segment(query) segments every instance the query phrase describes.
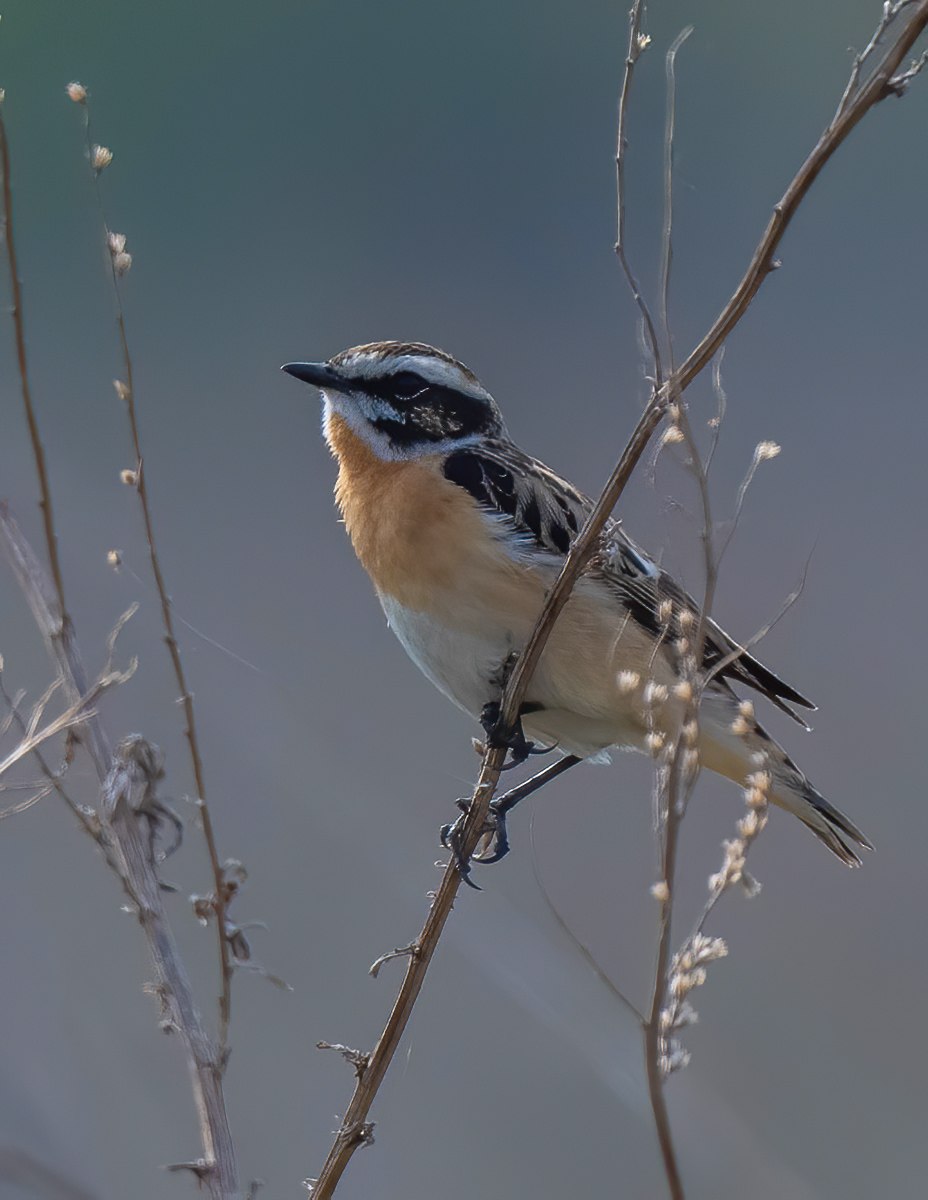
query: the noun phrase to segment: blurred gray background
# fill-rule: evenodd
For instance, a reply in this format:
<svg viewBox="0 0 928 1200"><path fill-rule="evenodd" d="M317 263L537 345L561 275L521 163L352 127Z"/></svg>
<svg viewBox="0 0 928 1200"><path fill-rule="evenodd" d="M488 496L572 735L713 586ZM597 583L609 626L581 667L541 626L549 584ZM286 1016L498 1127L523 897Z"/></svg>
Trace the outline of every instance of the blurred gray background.
<svg viewBox="0 0 928 1200"><path fill-rule="evenodd" d="M107 630L133 600L142 603L121 644L141 669L103 708L113 736L140 729L167 753L167 791L191 822L184 848L165 869L180 891L169 903L205 1009L213 1016L214 936L196 925L185 898L209 883L187 796L192 786L134 496L117 478L131 463L125 419L110 382L120 369L99 224L68 80L90 88L95 138L116 152L102 183L112 228L125 232L135 262L124 289L152 502L201 725L208 789L223 855L243 859L251 875L235 915L268 922L252 939L256 956L294 986L289 995L248 974L237 978L228 1094L244 1178L263 1177L269 1196L292 1196L318 1170L353 1083L341 1060L313 1049L318 1038L369 1047L385 1019L402 967L368 978L368 963L416 934L439 876L437 830L476 773L469 721L433 693L392 638L332 511L333 466L319 438L317 397L276 368L379 337L432 340L471 364L500 402L519 442L592 493L599 489L645 399L633 308L614 260L614 121L628 2L361 3L8 0L0 36L32 379L51 471L67 587L86 659L100 662ZM717 513L727 515L756 441L773 438L784 452L760 472L722 576L716 614L740 637L763 625L809 566L803 597L766 640L762 656L820 704L814 737L769 717L811 777L878 845L860 872L848 873L798 824L777 811L751 859L765 890L752 903L729 895L710 925L732 948L698 996L692 1065L668 1090L689 1197L846 1198L915 1194L924 1183L925 1069L919 1007L928 982L924 937L924 638L926 129L928 78L868 117L817 184L782 247L783 263L729 343L723 370L730 403L712 484ZM649 763L626 756L609 768L584 767L542 795L514 820L515 853L460 898L408 1034L376 1107L377 1145L356 1157L338 1195L350 1200L663 1195L635 1025L555 924L535 877L620 987L645 1003L655 942ZM158 1168L200 1152L181 1047L158 1033L141 936L92 846L53 797L0 826L0 1142L62 1173L99 1200L192 1195L193 1183ZM679 59L674 331L684 352L701 335L738 279L770 210L829 116L879 13L876 0L782 0L776 5L668 1L650 5L652 45L636 77L628 168L630 253L653 296L659 243L663 52L684 23L696 28ZM699 549L687 476L670 454L638 477L621 504L627 528L698 589ZM733 786L705 779L684 828L680 936L741 810ZM37 497L7 319L3 318L1 491L38 541ZM50 668L7 570L0 572L0 639L8 687L42 691ZM52 1194L12 1180L7 1153L3 1198ZM690 394L701 426L713 410L704 380ZM92 799L90 767L78 761L71 786ZM123 551L120 574L105 565L109 548Z"/></svg>

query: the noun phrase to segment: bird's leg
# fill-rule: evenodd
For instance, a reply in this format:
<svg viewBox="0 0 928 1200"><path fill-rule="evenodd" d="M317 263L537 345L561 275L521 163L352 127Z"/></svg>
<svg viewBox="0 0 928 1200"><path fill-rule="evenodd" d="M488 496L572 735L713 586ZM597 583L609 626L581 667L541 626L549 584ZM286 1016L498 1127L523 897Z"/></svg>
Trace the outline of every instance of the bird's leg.
<svg viewBox="0 0 928 1200"><path fill-rule="evenodd" d="M477 857L472 860L484 864L495 863L504 857L510 849L507 827L507 814L522 800L582 760L576 755L565 755L559 760L492 801L490 805L487 822L481 832L481 837L492 836L491 853ZM470 801L461 798L457 803L463 814L454 822L444 825L440 832L441 844L453 854L461 879L471 887L478 888L470 877L470 862L463 854L462 836Z"/></svg>
<svg viewBox="0 0 928 1200"><path fill-rule="evenodd" d="M474 861L484 864L499 862L510 850L507 827L507 816L519 802L535 792L573 766L582 761L579 756L568 754L502 795L492 800L489 810L488 832L492 833L491 853L484 855L478 855Z"/></svg>
<svg viewBox="0 0 928 1200"><path fill-rule="evenodd" d="M522 717L541 710L543 706L532 702L526 702L521 705L519 715L513 728L504 728L501 722L501 706L499 701L491 701L485 704L481 712L481 724L487 736L487 745L492 748L506 748L509 752L509 757L501 769L507 770L519 765L532 755L548 753L554 747L539 747L525 736L522 724Z"/></svg>

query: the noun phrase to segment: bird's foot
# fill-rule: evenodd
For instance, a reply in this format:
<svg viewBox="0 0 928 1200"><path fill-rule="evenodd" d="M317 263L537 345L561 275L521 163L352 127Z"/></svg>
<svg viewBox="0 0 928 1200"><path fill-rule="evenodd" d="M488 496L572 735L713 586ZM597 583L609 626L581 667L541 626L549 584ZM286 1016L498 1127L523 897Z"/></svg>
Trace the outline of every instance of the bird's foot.
<svg viewBox="0 0 928 1200"><path fill-rule="evenodd" d="M553 747L540 747L534 742L525 737L521 719L523 715L539 710L540 706L529 703L523 704L515 726L511 728L504 727L501 721L501 707L499 701L491 701L483 706L480 720L487 737L487 745L492 748L505 748L510 753L501 770L508 770L523 763L531 756L548 753Z"/></svg>
<svg viewBox="0 0 928 1200"><path fill-rule="evenodd" d="M462 814L454 822L443 825L440 830L440 840L443 847L451 852L458 872L463 882L476 890L481 890L471 877L471 861L486 864L498 862L509 852L510 846L508 838L506 819L506 809L499 807L497 799L492 802L479 838L491 837L489 851L471 859L464 853L463 834L470 803L467 799L460 799L456 802Z"/></svg>
<svg viewBox="0 0 928 1200"><path fill-rule="evenodd" d="M441 846L450 851L461 880L468 886L476 890L482 890L471 878L470 856L465 853L464 848L463 837L467 816L471 802L463 798L456 801L457 806L461 811L461 815L453 822L443 825L439 832Z"/></svg>

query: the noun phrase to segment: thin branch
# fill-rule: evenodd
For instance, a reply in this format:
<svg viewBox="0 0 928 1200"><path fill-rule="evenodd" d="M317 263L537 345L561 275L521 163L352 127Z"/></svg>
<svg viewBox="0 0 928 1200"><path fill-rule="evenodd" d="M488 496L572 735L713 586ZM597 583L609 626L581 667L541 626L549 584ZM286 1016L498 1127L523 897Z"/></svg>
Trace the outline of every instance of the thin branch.
<svg viewBox="0 0 928 1200"><path fill-rule="evenodd" d="M108 261L115 305L118 336L125 378L116 384L117 393L126 406L132 447L136 462L134 477L144 528L151 570L159 598L164 634L184 714L184 732L189 752L198 807L213 880L212 899L220 964L219 1041L223 1068L228 1055L228 1044L231 1015L231 987L234 968L228 937L228 888L207 800L203 761L198 739L193 697L188 685L174 626L173 608L158 554L135 400L134 375L119 281L122 250L117 251L108 226L99 180L103 167L95 167L94 148L91 141L89 102L85 96L80 102L84 110L84 130L86 150L104 234L109 250Z"/></svg>
<svg viewBox="0 0 928 1200"><path fill-rule="evenodd" d="M652 315L641 291L640 285L628 259L625 246L626 207L625 202L625 162L627 151L627 120L628 104L635 66L641 54L650 43L650 37L640 32L644 5L642 0L634 0L629 16L629 37L618 106L616 151L615 155L617 210L617 233L614 249L638 309L653 363L655 388L660 388L664 378L660 345Z"/></svg>
<svg viewBox="0 0 928 1200"><path fill-rule="evenodd" d="M39 484L44 534L49 563L63 623L68 620L53 512L51 493L44 450L33 405L29 380L24 327L23 306L14 235L10 155L4 117L0 107L0 165L3 177L3 213L6 253L9 265L12 297L12 314L22 398Z"/></svg>
<svg viewBox="0 0 928 1200"><path fill-rule="evenodd" d="M532 855L531 862L534 880L550 914L596 975L619 1002L636 1020L643 1029L646 1023L646 1017L631 1000L615 983L601 965L592 951L575 933L554 902L540 871L535 836L534 813L529 825L529 832Z"/></svg>
<svg viewBox="0 0 928 1200"><path fill-rule="evenodd" d="M125 739L113 750L98 714L85 706L90 691L72 626L63 622L56 592L42 567L5 505L0 503L0 540L40 631L75 703L81 699L81 736L93 762L103 792L100 818L119 878L133 900L155 968L157 990L165 1011L165 1027L178 1031L188 1056L204 1155L202 1180L212 1200L237 1200L240 1193L235 1155L223 1097L221 1057L206 1033L163 905L162 890L155 868L149 840L140 829L139 817L153 813L155 781L158 777L157 752L137 734Z"/></svg>
<svg viewBox="0 0 928 1200"><path fill-rule="evenodd" d="M528 642L516 662L503 691L500 724L503 729L515 726L525 693L554 625L581 573L599 546L600 534L662 418L672 396L680 396L708 364L744 314L774 265L773 255L798 208L821 170L869 109L893 92L887 86L905 55L928 24L928 0L919 0L909 21L863 88L849 103L844 113L826 129L777 205L739 285L705 336L682 364L652 395L603 491L567 555L562 571L551 589ZM425 923L387 1023L357 1084L344 1118L320 1174L310 1190L314 1200L330 1200L355 1150L371 1141L370 1109L408 1022L461 881L453 861L447 867ZM497 748L487 749L462 832L462 853L468 857L480 840L506 752ZM623 158L627 77L640 52L640 3L636 0L630 21L631 36L620 108L618 159ZM622 245L622 208L620 203L618 242ZM616 175L621 189L622 172L619 160Z"/></svg>
<svg viewBox="0 0 928 1200"><path fill-rule="evenodd" d="M687 26L676 37L667 52L665 59L666 90L667 94L664 139L664 212L661 271L661 320L667 348L670 371L674 369L673 343L669 315L670 281L673 256L672 230L673 226L673 156L674 150L676 81L675 70L676 56L693 31L693 26Z"/></svg>

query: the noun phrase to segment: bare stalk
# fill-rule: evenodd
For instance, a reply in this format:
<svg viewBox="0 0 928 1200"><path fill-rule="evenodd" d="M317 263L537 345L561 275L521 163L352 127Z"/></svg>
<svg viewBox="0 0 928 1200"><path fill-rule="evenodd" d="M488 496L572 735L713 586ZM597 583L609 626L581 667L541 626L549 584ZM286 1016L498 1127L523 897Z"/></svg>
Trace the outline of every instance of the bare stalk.
<svg viewBox="0 0 928 1200"><path fill-rule="evenodd" d="M134 902L155 968L157 992L162 1002L165 1026L179 1033L188 1057L204 1156L190 1167L213 1200L238 1200L240 1193L235 1155L223 1097L221 1057L205 1031L165 910L148 837L140 829L140 818L155 814L154 786L159 774L156 750L136 734L123 740L113 751L99 715L86 707L87 679L72 627L64 623L55 588L5 506L0 504L0 540L41 633L75 703L82 702L80 734L95 767L102 791L101 827L120 879Z"/></svg>
<svg viewBox="0 0 928 1200"><path fill-rule="evenodd" d="M701 341L682 364L654 392L592 512L571 547L559 577L551 589L531 635L507 680L501 703L501 725L514 727L526 690L554 624L585 566L597 549L602 530L673 397L680 396L707 365L744 314L769 273L776 267L772 257L798 208L825 164L869 110L895 90L891 83L902 59L928 24L928 0L920 0L875 71L828 126L777 204L739 285ZM355 1151L371 1141L370 1109L409 1019L461 881L453 862L447 867L426 922L409 955L406 973L385 1029L367 1060L355 1068L358 1076L352 1099L312 1192L314 1200L329 1200ZM500 774L504 751L492 748L487 750L467 815L462 841L465 855L471 853L478 842ZM640 2L635 2L630 20L630 40L619 110L618 160L624 147L625 109L631 73L640 52ZM659 349L655 332L633 276L627 271L658 362ZM675 864L676 840L666 842L664 859L668 868ZM621 202L617 253L622 261L623 231ZM617 174L621 197L622 171L618 161Z"/></svg>
<svg viewBox="0 0 928 1200"><path fill-rule="evenodd" d="M0 162L3 178L4 229L6 252L9 265L12 297L12 314L22 398L40 489L40 505L47 553L63 623L68 620L53 512L51 493L45 456L32 399L28 373L22 299L14 234L10 154L4 118L0 107Z"/></svg>
<svg viewBox="0 0 928 1200"><path fill-rule="evenodd" d="M652 358L655 376L654 387L661 388L664 377L660 345L652 315L642 293L637 277L631 267L625 247L626 210L625 201L625 161L627 153L627 121L628 105L635 66L641 54L648 46L651 39L640 31L644 5L642 0L634 0L629 16L629 38L618 105L616 151L615 155L617 210L617 234L614 249L638 309Z"/></svg>
<svg viewBox="0 0 928 1200"><path fill-rule="evenodd" d="M134 477L143 523L150 565L160 604L165 643L168 650L184 714L184 733L189 752L199 812L213 879L213 892L210 900L214 915L220 964L219 1041L223 1069L228 1056L228 1044L231 1015L231 986L234 967L229 943L227 912L229 895L227 881L218 849L213 823L207 802L204 768L198 739L193 697L188 685L173 620L173 608L157 549L146 471L142 452L135 396L133 367L119 282L118 254L113 251L99 180L101 169L94 166L94 149L91 141L89 101L83 98L85 145L104 234L110 249L108 260L116 312L117 329L125 379L117 382L117 393L126 406L132 447L136 462Z"/></svg>

